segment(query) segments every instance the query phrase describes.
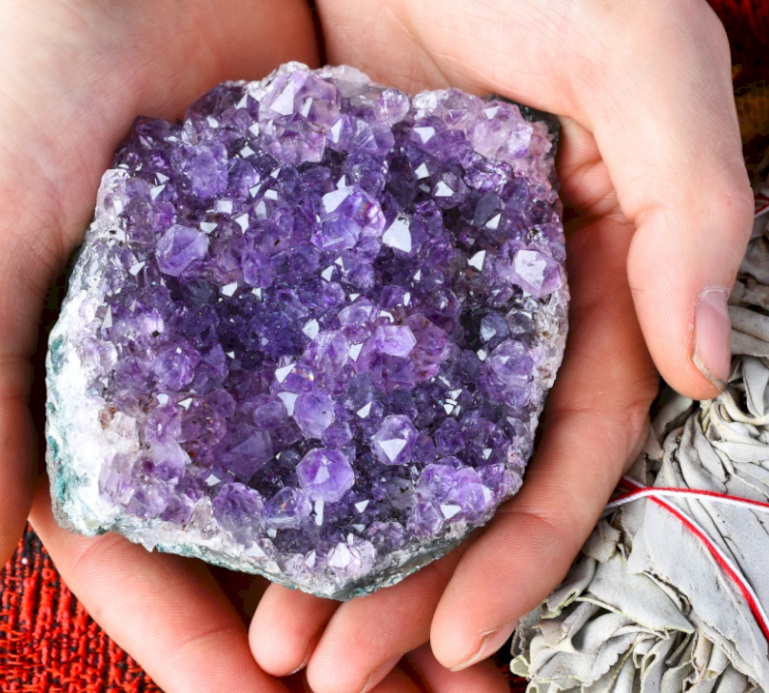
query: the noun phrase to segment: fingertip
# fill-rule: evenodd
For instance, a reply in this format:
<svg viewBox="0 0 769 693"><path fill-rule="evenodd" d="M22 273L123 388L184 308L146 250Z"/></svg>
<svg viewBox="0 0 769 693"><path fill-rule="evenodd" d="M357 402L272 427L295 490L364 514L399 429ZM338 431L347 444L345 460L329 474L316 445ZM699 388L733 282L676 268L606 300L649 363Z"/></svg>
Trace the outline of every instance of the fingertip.
<svg viewBox="0 0 769 693"><path fill-rule="evenodd" d="M515 623L508 623L496 628L482 632L476 640L466 651L464 655L454 656L454 662L450 661L445 664L449 670L455 673L466 670L488 658L498 651L510 637L515 627Z"/></svg>
<svg viewBox="0 0 769 693"><path fill-rule="evenodd" d="M512 602L504 598L505 586L496 594L479 593L478 588L487 587L486 581L478 577L472 567L472 557L467 564L460 564L454 579L447 587L436 610L431 626L430 641L433 654L438 663L454 674L466 671L494 654L507 640L513 632L516 622L509 612ZM501 585L506 583L503 572L495 582Z"/></svg>
<svg viewBox="0 0 769 693"><path fill-rule="evenodd" d="M277 677L285 677L294 675L305 669L317 644L317 637L311 639L306 645L302 642L285 643L284 639L280 641L281 645L272 637L272 633L254 630L252 620L252 626L249 630L249 645L253 656L260 668L270 675Z"/></svg>
<svg viewBox="0 0 769 693"><path fill-rule="evenodd" d="M422 693L425 688L416 684L412 678L399 668L394 668L378 683L367 682L366 686L362 689L361 693Z"/></svg>
<svg viewBox="0 0 769 693"><path fill-rule="evenodd" d="M513 620L506 610L511 603L504 597L509 588L510 575L506 570L506 566L496 566L488 561L484 547L488 542L487 535L489 531L494 532L494 523L476 541L463 556L442 594L434 613L430 629L430 645L432 653L439 664L447 670L455 673L464 670L493 653L502 643L496 643L502 632L508 629L512 632Z"/></svg>
<svg viewBox="0 0 769 693"><path fill-rule="evenodd" d="M308 666L307 676L313 690L319 693L358 693L365 685L383 677L386 672L392 669L403 654L421 646L428 641L431 621L437 604L466 547L459 547L453 551L412 574L396 585L384 588L366 596L353 599L342 604L325 629Z"/></svg>
<svg viewBox="0 0 769 693"><path fill-rule="evenodd" d="M360 693L370 693L382 683L389 685L386 679L391 677L394 669L402 657L402 654L398 654L379 665L368 675L363 686L360 690ZM380 685L380 690L384 687Z"/></svg>
<svg viewBox="0 0 769 693"><path fill-rule="evenodd" d="M249 645L254 658L262 669L271 675L281 677L292 675L306 667L318 643L322 630L338 606L337 602L312 596L277 584L269 586L258 606L249 628Z"/></svg>

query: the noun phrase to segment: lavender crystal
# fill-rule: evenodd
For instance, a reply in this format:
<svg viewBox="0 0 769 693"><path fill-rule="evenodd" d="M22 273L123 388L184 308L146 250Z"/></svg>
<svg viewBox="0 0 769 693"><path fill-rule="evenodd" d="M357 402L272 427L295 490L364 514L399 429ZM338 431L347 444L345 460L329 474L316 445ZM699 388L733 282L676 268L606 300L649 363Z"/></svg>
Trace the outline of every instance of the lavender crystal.
<svg viewBox="0 0 769 693"><path fill-rule="evenodd" d="M554 137L546 122L522 116L519 107L500 100L485 101L452 89L410 96L375 84L348 66L316 70L290 63L260 82L222 84L198 101L180 124L140 118L102 182L94 221L88 232L49 351L48 454L56 515L67 526L87 534L113 530L147 546L199 557L324 596L345 598L391 584L458 544L470 530L488 521L500 503L518 491L544 398L561 360L566 330L567 289L563 267L564 241L553 174Z"/></svg>

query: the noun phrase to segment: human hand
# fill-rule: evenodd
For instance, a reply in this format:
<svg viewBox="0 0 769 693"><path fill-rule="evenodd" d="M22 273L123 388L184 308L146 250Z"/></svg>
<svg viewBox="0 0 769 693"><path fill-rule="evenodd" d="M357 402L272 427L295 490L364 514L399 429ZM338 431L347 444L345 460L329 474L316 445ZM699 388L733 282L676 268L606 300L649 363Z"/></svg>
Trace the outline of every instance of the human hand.
<svg viewBox="0 0 769 693"><path fill-rule="evenodd" d="M0 554L3 564L13 551L33 500L33 443L26 403L30 377L29 359L35 347L37 325L46 288L81 239L93 209L98 181L136 114L177 117L192 100L224 78L258 78L288 58L316 62L314 30L302 0L264 0L211 3L202 0L114 3L87 0L74 3L21 0L0 3L0 441L3 458L0 467ZM88 540L59 529L52 517L43 479L37 485L31 519L65 579L99 623L145 667L167 692L254 691L285 693L286 687L260 670L249 653L246 628L203 564L171 556L150 554L114 534Z"/></svg>
<svg viewBox="0 0 769 693"><path fill-rule="evenodd" d="M225 78L258 78L288 58L316 64L314 29L302 0L260 0L255 3L168 2L160 6L147 0L118 8L97 2L51 4L40 1L5 4L0 11L0 197L0 328L0 439L5 457L0 473L6 492L0 502L0 555L4 561L12 553L31 506L31 519L66 582L108 633L127 649L168 693L255 690L271 693L307 690L301 676L279 682L258 668L248 650L247 631L236 608L238 586L217 583L208 568L194 560L148 552L115 534L88 539L60 529L52 517L46 479L33 480L33 438L26 403L29 390L29 358L35 348L36 327L46 289L81 239L91 214L98 181L137 113L163 117L177 117L194 98ZM377 689L378 693L416 691L414 678L430 682L431 690L447 690L441 681L447 676L426 647L411 654L408 671L394 670ZM477 692L501 690L490 668L479 668L451 680ZM265 582L256 578L248 590L256 600Z"/></svg>
<svg viewBox="0 0 769 693"><path fill-rule="evenodd" d="M462 669L484 658L504 643L518 618L541 601L560 580L595 523L621 474L643 444L649 407L659 385L653 363L671 386L694 398L712 397L729 377L727 291L731 287L749 235L753 206L743 162L731 88L729 50L722 27L703 0L604 3L597 0L556 4L543 0L504 2L373 0L353 4L339 0L318 0L328 62L354 64L379 81L410 90L453 86L480 93L494 92L559 115L563 126L559 168L563 196L572 218L568 226L568 261L572 294L570 336L565 360L548 402L545 432L521 493L499 510L496 519L462 548L391 588L339 605L270 585L251 624L251 648L263 669L279 676L307 661L307 677L315 693L354 693L384 677L403 653L430 641L435 658L446 667ZM269 624L271 639L257 637Z"/></svg>

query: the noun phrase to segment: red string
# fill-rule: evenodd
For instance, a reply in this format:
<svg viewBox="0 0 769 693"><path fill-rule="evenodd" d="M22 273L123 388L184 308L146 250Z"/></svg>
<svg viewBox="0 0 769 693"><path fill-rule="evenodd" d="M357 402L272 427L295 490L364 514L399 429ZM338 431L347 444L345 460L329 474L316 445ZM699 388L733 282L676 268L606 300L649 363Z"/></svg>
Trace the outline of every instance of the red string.
<svg viewBox="0 0 769 693"><path fill-rule="evenodd" d="M681 521L683 525L703 543L716 562L737 587L748 604L755 619L765 638L769 643L769 626L763 609L754 592L745 579L725 558L718 548L706 533L684 513L658 496L645 496L669 512ZM645 487L632 479L624 478L619 485L633 490L631 492L615 499L615 501L622 500L630 500L641 493L650 490L655 491L659 489ZM712 498L720 498L732 501L741 501L746 505L761 506L765 509L769 509L769 504L735 497L711 491L696 491L698 495L708 496ZM667 492L686 491L686 489L665 488L658 490Z"/></svg>
<svg viewBox="0 0 769 693"><path fill-rule="evenodd" d="M610 509L636 497L658 497L666 495L674 495L709 498L713 500L734 504L754 507L763 511L769 512L769 503L744 498L707 490L672 487L645 487L628 478L624 478L619 484L634 489L627 493L614 496L612 500L606 506Z"/></svg>

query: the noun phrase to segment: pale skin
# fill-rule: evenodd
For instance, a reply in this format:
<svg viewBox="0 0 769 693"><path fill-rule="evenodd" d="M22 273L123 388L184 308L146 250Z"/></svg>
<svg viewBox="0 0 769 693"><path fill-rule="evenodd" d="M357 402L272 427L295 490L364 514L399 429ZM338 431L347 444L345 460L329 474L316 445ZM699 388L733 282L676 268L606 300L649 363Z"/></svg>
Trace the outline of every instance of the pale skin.
<svg viewBox="0 0 769 693"><path fill-rule="evenodd" d="M302 0L78 2L0 0L0 383L0 559L11 555L28 514L68 583L97 620L168 692L313 690L317 692L504 691L506 682L483 661L509 634L516 620L545 596L564 575L621 474L644 440L649 405L657 390L657 370L678 390L697 399L714 396L725 376L725 327L717 309L696 311L704 291L731 287L749 232L752 207L731 94L728 47L721 26L703 0L585 1L319 0L327 62L353 64L380 81L410 90L453 85L478 93L496 92L560 115L563 127L559 171L570 219L568 247L572 308L568 353L548 405L547 428L521 494L501 509L496 520L455 552L394 587L341 605L274 586L266 587L248 633L230 598L201 563L149 553L113 535L89 540L60 530L51 517L45 479L35 480L31 417L26 404L38 320L45 289L81 238L94 204L99 178L136 113L174 118L199 94L225 78L257 79L288 58L317 65L320 59L310 14ZM284 678L305 664L305 673Z"/></svg>

